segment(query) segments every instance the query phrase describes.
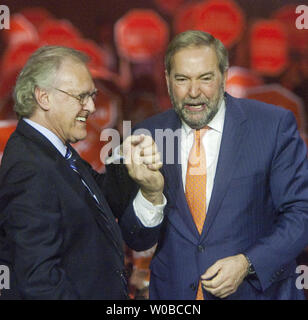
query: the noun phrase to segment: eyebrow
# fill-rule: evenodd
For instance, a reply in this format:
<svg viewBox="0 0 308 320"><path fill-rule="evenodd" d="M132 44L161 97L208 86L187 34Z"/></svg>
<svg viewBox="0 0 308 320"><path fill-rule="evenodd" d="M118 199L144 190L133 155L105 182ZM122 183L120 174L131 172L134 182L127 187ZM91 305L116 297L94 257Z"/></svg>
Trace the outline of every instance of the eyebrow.
<svg viewBox="0 0 308 320"><path fill-rule="evenodd" d="M87 94L91 94L95 92L98 92L98 89L96 88L92 89L94 90L89 91L85 91L80 93L79 95Z"/></svg>
<svg viewBox="0 0 308 320"><path fill-rule="evenodd" d="M197 78L201 78L207 76L214 76L214 72L213 71L209 71L211 72L207 72L202 74ZM173 75L175 76L173 77L181 77L190 78L188 75L180 74L181 73L177 73Z"/></svg>
<svg viewBox="0 0 308 320"><path fill-rule="evenodd" d="M206 76L214 76L215 73L212 71L205 73L201 75L200 74L200 78Z"/></svg>

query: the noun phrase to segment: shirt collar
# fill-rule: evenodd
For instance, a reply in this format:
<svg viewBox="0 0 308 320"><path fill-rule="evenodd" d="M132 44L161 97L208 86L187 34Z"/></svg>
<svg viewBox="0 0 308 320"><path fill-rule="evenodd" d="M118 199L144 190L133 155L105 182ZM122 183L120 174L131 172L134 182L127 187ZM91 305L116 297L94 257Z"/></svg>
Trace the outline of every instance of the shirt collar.
<svg viewBox="0 0 308 320"><path fill-rule="evenodd" d="M67 148L59 138L55 134L45 127L27 118L23 118L23 122L24 121L30 125L32 127L38 131L53 144L53 145L61 154L64 157L66 153Z"/></svg>
<svg viewBox="0 0 308 320"><path fill-rule="evenodd" d="M223 99L220 105L217 113L207 126L220 133L222 133L223 129L225 115L226 107L225 100ZM194 130L190 127L183 121L182 122L182 127L184 130L186 135L189 135L191 131L193 131Z"/></svg>

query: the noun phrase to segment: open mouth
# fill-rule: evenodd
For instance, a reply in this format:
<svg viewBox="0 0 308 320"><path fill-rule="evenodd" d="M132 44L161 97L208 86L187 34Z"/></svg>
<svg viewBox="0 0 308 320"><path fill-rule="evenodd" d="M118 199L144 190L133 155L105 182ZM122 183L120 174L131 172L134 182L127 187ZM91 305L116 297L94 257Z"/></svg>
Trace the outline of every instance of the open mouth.
<svg viewBox="0 0 308 320"><path fill-rule="evenodd" d="M190 111L195 112L199 112L205 110L206 106L205 104L194 105L192 104L187 104L183 106L185 107L184 108Z"/></svg>
<svg viewBox="0 0 308 320"><path fill-rule="evenodd" d="M76 117L76 119L77 121L85 123L87 119L88 118L84 117L78 116L80 117Z"/></svg>
<svg viewBox="0 0 308 320"><path fill-rule="evenodd" d="M87 118L88 120L89 113L85 112L81 112L83 113L79 113L75 119L78 122L84 124L86 124Z"/></svg>

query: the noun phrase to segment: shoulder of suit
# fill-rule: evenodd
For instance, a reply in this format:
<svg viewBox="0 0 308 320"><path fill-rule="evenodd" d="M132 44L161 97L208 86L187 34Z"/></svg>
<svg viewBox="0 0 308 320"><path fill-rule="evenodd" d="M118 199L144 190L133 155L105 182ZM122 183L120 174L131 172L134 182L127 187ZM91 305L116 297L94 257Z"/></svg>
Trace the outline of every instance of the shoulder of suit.
<svg viewBox="0 0 308 320"><path fill-rule="evenodd" d="M162 127L162 128L166 127L166 122L174 120L178 117L174 109L168 109L167 111L161 112L153 116L148 118L137 124L134 128L134 129L147 128L157 128Z"/></svg>
<svg viewBox="0 0 308 320"><path fill-rule="evenodd" d="M269 120L270 121L279 121L283 116L284 118L287 114L292 112L281 106L275 105L252 99L238 98L233 97L229 96L227 100L228 101L227 106L228 108L228 103L231 103L240 107L245 114L248 119L255 121L260 120L265 121Z"/></svg>
<svg viewBox="0 0 308 320"><path fill-rule="evenodd" d="M20 170L17 168L21 168L20 171L22 171L22 168L28 172L40 172L40 171L50 167L51 164L50 161L44 161L44 159L47 159L43 151L39 146L39 145L21 135L17 132L14 132L9 139L5 148L1 164L2 169L5 170L12 169L16 167L17 172Z"/></svg>

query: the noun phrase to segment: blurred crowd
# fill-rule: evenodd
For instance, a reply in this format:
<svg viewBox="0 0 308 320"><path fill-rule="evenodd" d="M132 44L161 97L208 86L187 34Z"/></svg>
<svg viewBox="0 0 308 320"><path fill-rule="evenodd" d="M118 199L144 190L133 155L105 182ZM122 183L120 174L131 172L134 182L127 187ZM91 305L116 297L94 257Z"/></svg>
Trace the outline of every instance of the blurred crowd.
<svg viewBox="0 0 308 320"><path fill-rule="evenodd" d="M101 41L94 41L83 36L81 30L68 19L59 18L43 7L24 7L16 12L11 12L9 30L0 30L1 43L5 46L1 49L0 66L0 160L6 141L16 125L17 120L13 110L12 94L16 77L32 52L43 45L58 45L69 46L87 53L90 58L89 68L95 80L99 93L95 114L89 121L87 139L76 144L75 149L98 171L104 172L102 148L108 141L101 141L101 133L104 128L116 128L123 138L123 120L131 121L131 126L148 117L171 107L164 78L164 50L171 36L188 29L201 29L212 33L223 41L229 51L230 67L226 91L235 96L252 98L282 106L294 112L302 136L308 146L308 30L297 28L295 22L298 17L295 4L287 4L263 17L247 18L245 10L236 1L228 0L187 1L183 0L164 1L154 0L158 10L133 8L112 24L98 25ZM129 281L131 299L148 299L149 267L155 248L138 253L126 248L126 262ZM301 264L308 264L308 251L298 258Z"/></svg>

